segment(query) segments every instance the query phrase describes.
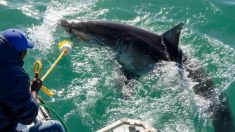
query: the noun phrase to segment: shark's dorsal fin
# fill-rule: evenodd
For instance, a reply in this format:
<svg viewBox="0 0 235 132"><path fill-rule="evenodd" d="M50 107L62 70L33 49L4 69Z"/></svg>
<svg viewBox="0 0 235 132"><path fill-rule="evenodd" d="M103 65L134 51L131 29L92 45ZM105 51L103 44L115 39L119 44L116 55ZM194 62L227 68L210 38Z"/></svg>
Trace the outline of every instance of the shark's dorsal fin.
<svg viewBox="0 0 235 132"><path fill-rule="evenodd" d="M178 48L179 42L180 33L183 26L183 23L180 23L174 27L166 32L162 34L163 40L170 44L172 46L176 48Z"/></svg>

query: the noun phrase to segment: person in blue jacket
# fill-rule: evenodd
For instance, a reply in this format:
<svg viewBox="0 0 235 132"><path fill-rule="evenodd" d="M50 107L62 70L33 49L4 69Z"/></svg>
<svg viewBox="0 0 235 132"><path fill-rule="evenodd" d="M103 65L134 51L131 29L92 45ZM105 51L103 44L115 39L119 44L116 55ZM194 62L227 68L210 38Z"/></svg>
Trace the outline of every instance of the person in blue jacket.
<svg viewBox="0 0 235 132"><path fill-rule="evenodd" d="M28 75L22 67L24 63L23 60L27 52L27 48L28 49L34 48L32 42L26 37L25 33L18 29L9 29L0 33L0 132L13 132L17 131L16 128L18 123L22 124L27 125L31 124L35 119L38 113L39 107L36 100L37 96L39 90L42 85L40 78L35 77L32 81L30 87L30 80ZM32 127L32 131L43 129L42 125ZM58 131L63 130L60 125Z"/></svg>

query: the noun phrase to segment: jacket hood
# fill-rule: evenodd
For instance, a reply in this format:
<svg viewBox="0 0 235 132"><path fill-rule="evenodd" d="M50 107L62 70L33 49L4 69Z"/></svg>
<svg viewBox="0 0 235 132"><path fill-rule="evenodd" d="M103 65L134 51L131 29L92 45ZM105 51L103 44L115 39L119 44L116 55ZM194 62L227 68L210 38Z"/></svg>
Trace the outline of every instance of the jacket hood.
<svg viewBox="0 0 235 132"><path fill-rule="evenodd" d="M23 61L20 57L15 49L9 45L6 39L0 34L0 66L5 65L16 65L23 66L24 62Z"/></svg>

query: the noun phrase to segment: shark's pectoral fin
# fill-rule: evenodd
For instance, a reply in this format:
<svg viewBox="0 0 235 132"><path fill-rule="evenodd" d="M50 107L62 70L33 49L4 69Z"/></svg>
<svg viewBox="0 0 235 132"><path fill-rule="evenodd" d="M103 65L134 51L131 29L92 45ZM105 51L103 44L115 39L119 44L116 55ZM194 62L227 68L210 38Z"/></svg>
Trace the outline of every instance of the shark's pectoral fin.
<svg viewBox="0 0 235 132"><path fill-rule="evenodd" d="M180 23L174 27L166 32L162 34L163 38L164 41L168 41L166 42L168 43L172 46L176 48L178 48L179 42L180 33L182 29L183 25L183 23Z"/></svg>

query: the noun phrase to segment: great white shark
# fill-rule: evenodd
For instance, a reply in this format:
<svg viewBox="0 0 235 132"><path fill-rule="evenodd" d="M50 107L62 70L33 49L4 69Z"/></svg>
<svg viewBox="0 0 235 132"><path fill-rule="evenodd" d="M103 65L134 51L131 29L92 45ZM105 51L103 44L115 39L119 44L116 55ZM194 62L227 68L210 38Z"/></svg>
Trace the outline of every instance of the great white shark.
<svg viewBox="0 0 235 132"><path fill-rule="evenodd" d="M228 103L224 98L218 101L216 98L216 93L214 89L212 80L207 78L203 73L203 69L199 68L194 68L198 66L190 64L189 59L184 55L182 50L179 46L179 39L181 31L183 27L183 23L178 24L169 30L161 34L160 35L143 29L138 27L120 23L104 21L85 21L69 22L63 18L59 24L69 33L78 37L83 40L97 40L102 41L105 45L110 47L117 52L117 59L122 65L123 71L128 80L129 79L138 78L141 74L141 72L145 72L149 70L152 64L162 61L174 61L180 69L185 69L189 73L188 77L192 78L193 81L198 82L193 88L194 92L204 98L208 99L212 102L210 109L213 113L213 124L215 132L226 132L235 131L234 124Z"/></svg>
<svg viewBox="0 0 235 132"><path fill-rule="evenodd" d="M65 20L61 20L60 24L67 32L76 36L83 40L92 40L92 39L105 41L106 45L107 45L114 49L118 53L117 57L119 62L123 65L123 69L124 73L128 79L135 78L139 76L140 71L144 71L146 69L152 64L156 62L162 61L173 61L180 62L177 64L181 64L182 60L182 51L179 47L179 38L180 34L183 24L181 23L176 26L168 31L160 35L132 26L124 24L104 21L82 21L77 23L75 22L69 23Z"/></svg>

